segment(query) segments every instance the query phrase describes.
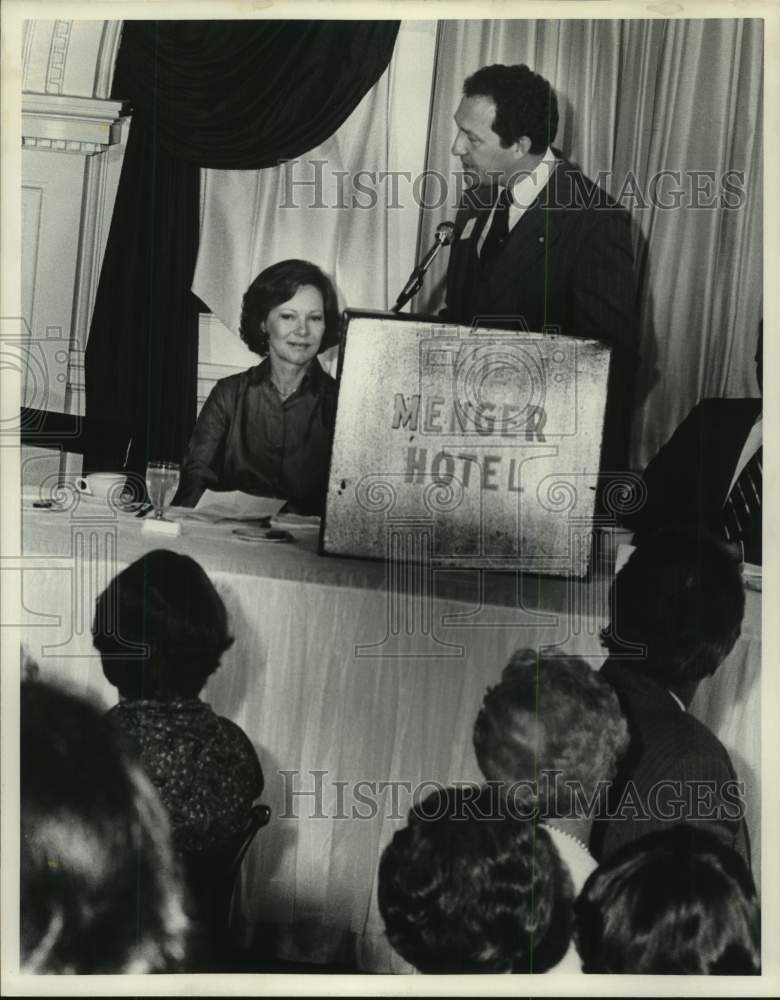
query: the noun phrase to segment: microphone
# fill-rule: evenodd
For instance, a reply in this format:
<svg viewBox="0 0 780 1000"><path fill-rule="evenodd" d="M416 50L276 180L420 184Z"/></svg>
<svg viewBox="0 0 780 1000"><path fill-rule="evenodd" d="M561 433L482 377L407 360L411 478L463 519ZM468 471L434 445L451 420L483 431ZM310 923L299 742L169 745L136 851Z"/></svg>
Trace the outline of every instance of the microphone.
<svg viewBox="0 0 780 1000"><path fill-rule="evenodd" d="M442 247L450 245L455 240L457 229L454 223L447 221L438 224L435 233L435 242L415 268L409 278L391 310L395 313L399 312L417 292L422 285L425 274Z"/></svg>

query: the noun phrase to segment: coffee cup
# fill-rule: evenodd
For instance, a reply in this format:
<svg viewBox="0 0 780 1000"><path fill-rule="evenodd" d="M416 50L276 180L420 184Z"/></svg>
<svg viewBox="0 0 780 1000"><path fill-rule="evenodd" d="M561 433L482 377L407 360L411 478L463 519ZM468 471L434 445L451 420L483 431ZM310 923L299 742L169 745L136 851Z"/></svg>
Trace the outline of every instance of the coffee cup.
<svg viewBox="0 0 780 1000"><path fill-rule="evenodd" d="M80 493L101 501L109 501L118 505L121 495L124 491L127 477L125 473L107 472L96 472L83 477L78 477L75 481L75 486Z"/></svg>

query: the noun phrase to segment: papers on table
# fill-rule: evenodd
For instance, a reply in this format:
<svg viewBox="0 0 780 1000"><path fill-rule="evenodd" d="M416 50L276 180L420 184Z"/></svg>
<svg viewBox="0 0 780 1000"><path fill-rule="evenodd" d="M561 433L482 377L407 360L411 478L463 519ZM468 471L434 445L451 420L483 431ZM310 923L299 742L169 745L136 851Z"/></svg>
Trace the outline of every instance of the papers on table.
<svg viewBox="0 0 780 1000"><path fill-rule="evenodd" d="M253 496L240 491L220 492L206 490L195 507L191 509L179 508L171 508L167 514L177 517L207 521L213 523L225 520L242 521L270 520L281 508L286 503L284 499Z"/></svg>

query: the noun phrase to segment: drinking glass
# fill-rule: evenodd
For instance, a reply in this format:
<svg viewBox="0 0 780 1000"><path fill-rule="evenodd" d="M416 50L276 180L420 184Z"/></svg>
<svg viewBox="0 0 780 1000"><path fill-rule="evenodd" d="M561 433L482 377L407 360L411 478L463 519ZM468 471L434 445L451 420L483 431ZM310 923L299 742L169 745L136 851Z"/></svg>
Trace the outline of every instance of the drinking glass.
<svg viewBox="0 0 780 1000"><path fill-rule="evenodd" d="M154 508L154 518L160 520L164 519L164 511L169 504L179 484L179 464L168 462L154 461L147 464L146 483L149 499Z"/></svg>

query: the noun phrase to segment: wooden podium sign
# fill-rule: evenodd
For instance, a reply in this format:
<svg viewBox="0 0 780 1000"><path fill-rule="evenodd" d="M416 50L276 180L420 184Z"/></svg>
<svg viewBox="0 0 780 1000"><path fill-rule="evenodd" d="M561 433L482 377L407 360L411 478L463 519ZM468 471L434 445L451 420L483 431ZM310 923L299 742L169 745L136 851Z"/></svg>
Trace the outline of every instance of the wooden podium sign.
<svg viewBox="0 0 780 1000"><path fill-rule="evenodd" d="M587 571L606 399L610 349L602 343L547 334L468 328L382 313L347 312L339 362L339 397L321 545L323 553L383 559L428 560L434 565L519 569L560 576L583 576Z"/></svg>

